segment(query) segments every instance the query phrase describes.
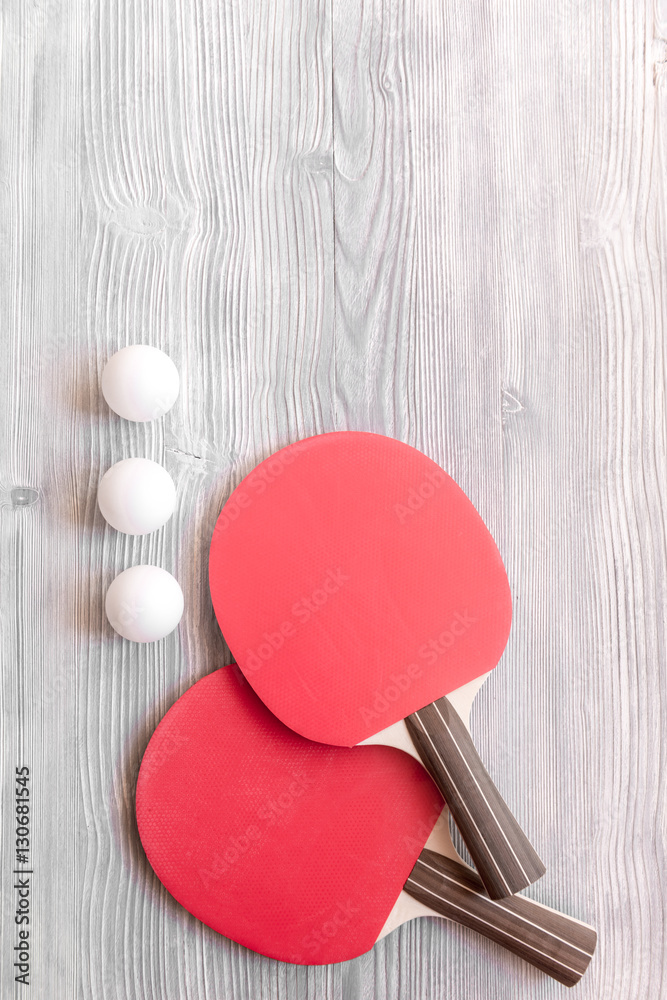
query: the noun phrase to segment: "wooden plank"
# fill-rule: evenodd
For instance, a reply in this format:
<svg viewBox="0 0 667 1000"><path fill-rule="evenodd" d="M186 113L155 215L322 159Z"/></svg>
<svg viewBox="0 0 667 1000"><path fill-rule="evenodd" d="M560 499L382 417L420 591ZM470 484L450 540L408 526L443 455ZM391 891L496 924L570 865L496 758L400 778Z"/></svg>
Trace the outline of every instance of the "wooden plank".
<svg viewBox="0 0 667 1000"><path fill-rule="evenodd" d="M580 520L586 497L580 431L590 419L582 390L587 364L595 362L588 350L587 323L582 287L578 182L587 161L578 148L571 81L588 69L589 54L575 8L536 11L530 4L518 3L512 7L512 25L498 23L499 54L504 73L497 116L500 159L499 194L504 222L500 258L505 301L503 325L505 413L504 426L504 467L507 504L504 537L515 608L513 628L491 717L494 728L483 736L498 742L514 800L523 782L533 792L524 803L524 816L531 827L548 872L527 894L599 927L599 914L593 898L596 874L594 853L595 823L591 808L591 735L585 722L588 711L601 721L590 701L593 663L586 637L590 590L581 575L588 559L586 534ZM584 997L600 996L598 974L605 947L604 937L579 990ZM555 995L555 983L544 984L540 995ZM603 10L590 8L591 18L598 18Z"/></svg>
<svg viewBox="0 0 667 1000"><path fill-rule="evenodd" d="M589 170L579 192L583 228L582 267L585 311L592 335L593 362L584 368L583 394L591 418L579 469L585 485L586 571L577 590L577 618L587 629L592 694L578 711L594 712L599 724L586 739L591 765L585 790L592 813L594 899L604 943L598 975L597 993L662 997L667 989L667 956L665 951L666 873L660 843L664 841L665 787L658 781L667 719L664 700L667 551L665 533L666 395L664 299L666 234L664 157L666 92L662 78L667 24L665 5L622 3L602 29L586 24L588 47L595 65L606 65L611 84L594 95L598 109L594 130L584 109L591 90L584 85L578 93L578 129ZM632 961L613 960L621 952Z"/></svg>
<svg viewBox="0 0 667 1000"><path fill-rule="evenodd" d="M77 907L71 884L77 856L76 681L78 669L71 626L76 604L74 562L78 541L73 502L78 494L69 460L72 449L76 398L70 335L76 324L76 214L74 150L63 137L76 135L77 68L71 48L78 8L73 4L70 18L61 19L53 8L34 5L28 12L14 3L2 11L0 75L0 214L3 269L0 284L2 327L0 451L0 694L2 710L0 762L3 778L0 842L2 884L0 993L4 996L74 996L78 962ZM16 766L30 768L30 844L26 862L17 864L17 826L14 796ZM15 984L14 951L20 930L29 929L30 987ZM30 871L30 924L15 924L19 898L14 886L27 878L11 874L18 868ZM41 68L59 66L45 88Z"/></svg>
<svg viewBox="0 0 667 1000"><path fill-rule="evenodd" d="M498 30L506 77L498 123L503 149L501 200L506 221L501 257L507 299L504 379L513 403L505 422L506 541L517 614L504 674L509 693L521 691L518 706L500 697L494 712L500 732L509 732L510 771L541 791L529 807L548 872L530 894L592 921L601 935L598 953L579 991L582 997L640 996L658 1000L665 992L664 868L656 854L656 818L664 808L664 796L652 780L665 723L664 703L654 697L657 676L664 676L664 587L666 564L664 525L664 334L660 308L664 278L664 169L659 168L650 4L572 5L558 11L519 2Z"/></svg>

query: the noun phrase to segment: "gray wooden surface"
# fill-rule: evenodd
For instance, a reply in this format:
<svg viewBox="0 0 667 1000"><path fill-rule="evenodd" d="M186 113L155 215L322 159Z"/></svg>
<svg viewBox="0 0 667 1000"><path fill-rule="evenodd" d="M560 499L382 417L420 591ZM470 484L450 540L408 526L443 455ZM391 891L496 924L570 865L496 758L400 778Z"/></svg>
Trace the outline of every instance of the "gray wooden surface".
<svg viewBox="0 0 667 1000"><path fill-rule="evenodd" d="M143 858L133 820L133 790L141 754L155 724L180 693L229 656L214 623L206 585L207 547L214 517L230 488L262 457L287 442L317 431L350 428L379 430L419 446L451 472L474 499L499 541L510 575L516 615L506 656L478 699L472 722L483 756L549 868L528 894L597 925L599 952L575 995L586 1000L663 1000L667 994L665 875L666 578L665 307L667 288L667 2L642 0L278 0L162 2L155 0L2 0L0 53L0 588L2 811L1 996L13 996L13 768L26 763L33 772L33 986L16 994L46 1000L525 1000L560 997L563 989L481 939L437 920L412 922L357 961L330 968L299 968L263 959L205 929L167 897ZM173 570L187 595L180 631L157 645L138 647L114 637L103 615L103 593L117 571L144 560ZM164 421L138 427L115 418L100 399L99 374L109 353L132 341L166 348L183 373L183 396ZM95 485L109 464L131 454L163 461L177 481L180 505L168 528L135 540L106 528L95 504Z"/></svg>

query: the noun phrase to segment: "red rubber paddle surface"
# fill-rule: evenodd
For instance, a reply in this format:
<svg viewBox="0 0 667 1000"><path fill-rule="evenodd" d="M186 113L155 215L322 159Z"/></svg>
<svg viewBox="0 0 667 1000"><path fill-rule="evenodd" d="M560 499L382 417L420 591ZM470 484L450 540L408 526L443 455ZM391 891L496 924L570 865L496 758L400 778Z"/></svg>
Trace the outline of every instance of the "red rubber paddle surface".
<svg viewBox="0 0 667 1000"><path fill-rule="evenodd" d="M443 802L422 767L402 752L381 746L351 750L311 743L286 728L269 712L234 668L228 667L202 678L175 703L159 724L145 752L138 779L136 798L138 829L150 863L167 890L194 916L231 939L270 957L303 964L320 964L350 959L372 948L439 814Z"/></svg>
<svg viewBox="0 0 667 1000"><path fill-rule="evenodd" d="M216 617L238 664L263 701L288 726L311 739L350 747L494 668L505 648L511 621L511 598L505 570L497 547L476 509L455 482L427 456L403 443L374 433L338 432L305 439L278 452L257 466L230 496L217 521L210 548L209 581Z"/></svg>

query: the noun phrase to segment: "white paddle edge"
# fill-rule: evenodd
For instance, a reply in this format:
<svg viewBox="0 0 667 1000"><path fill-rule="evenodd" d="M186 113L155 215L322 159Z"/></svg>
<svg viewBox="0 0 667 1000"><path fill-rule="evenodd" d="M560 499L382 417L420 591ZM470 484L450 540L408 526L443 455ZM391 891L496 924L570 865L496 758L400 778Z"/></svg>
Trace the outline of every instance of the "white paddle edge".
<svg viewBox="0 0 667 1000"><path fill-rule="evenodd" d="M421 759L411 739L404 720L400 720L360 742L358 745L387 745L404 751L412 756L421 763ZM491 672L487 672L464 685L446 696L468 729L473 700Z"/></svg>
<svg viewBox="0 0 667 1000"><path fill-rule="evenodd" d="M378 941L406 922L421 916L436 916L442 919L447 919L402 890L387 919L377 939ZM445 806L437 820L426 842L424 847L470 868L457 853L450 835L449 822L449 809ZM409 738L406 728L406 737Z"/></svg>
<svg viewBox="0 0 667 1000"><path fill-rule="evenodd" d="M402 890L384 925L377 940L381 939L403 924L419 916L437 916L443 919L440 915ZM404 720L400 720L363 741L358 745L387 745L404 751L422 763L421 759L411 739ZM470 868L457 853L450 835L449 822L449 810L445 805L424 846L434 851ZM472 704L477 693L491 673L487 672L464 685L447 696L468 729Z"/></svg>

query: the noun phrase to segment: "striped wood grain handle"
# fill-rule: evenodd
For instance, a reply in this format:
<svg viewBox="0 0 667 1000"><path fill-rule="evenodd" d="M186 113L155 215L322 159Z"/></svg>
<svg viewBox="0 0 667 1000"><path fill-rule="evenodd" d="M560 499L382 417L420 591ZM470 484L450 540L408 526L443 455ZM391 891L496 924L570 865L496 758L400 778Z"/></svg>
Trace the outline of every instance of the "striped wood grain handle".
<svg viewBox="0 0 667 1000"><path fill-rule="evenodd" d="M470 928L496 942L568 987L574 986L586 971L596 946L597 935L594 929L561 913L519 896L494 901L488 897L477 874L469 868L424 848L404 886L406 892L436 912Z"/></svg>
<svg viewBox="0 0 667 1000"><path fill-rule="evenodd" d="M446 802L490 897L499 899L516 893L541 877L546 869L498 791L480 758L465 725L447 698L443 697L409 716L405 720L413 743Z"/></svg>

